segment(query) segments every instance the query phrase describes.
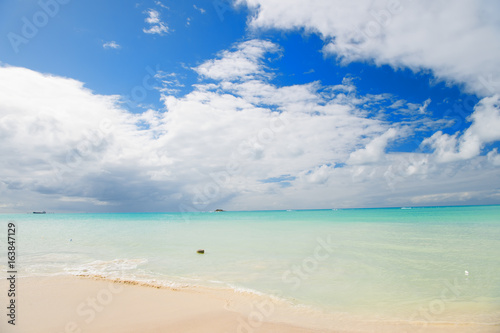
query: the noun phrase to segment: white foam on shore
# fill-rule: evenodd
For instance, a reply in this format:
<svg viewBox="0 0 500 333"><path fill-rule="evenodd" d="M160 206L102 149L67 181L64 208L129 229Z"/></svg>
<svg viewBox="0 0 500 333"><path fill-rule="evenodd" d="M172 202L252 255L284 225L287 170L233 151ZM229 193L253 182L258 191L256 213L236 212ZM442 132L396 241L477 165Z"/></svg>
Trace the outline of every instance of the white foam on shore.
<svg viewBox="0 0 500 333"><path fill-rule="evenodd" d="M146 259L140 258L138 259L116 259L108 261L98 260L85 264L74 267L63 269L67 272L72 275L98 275L109 276L120 275L137 269L139 265L145 264L149 261Z"/></svg>

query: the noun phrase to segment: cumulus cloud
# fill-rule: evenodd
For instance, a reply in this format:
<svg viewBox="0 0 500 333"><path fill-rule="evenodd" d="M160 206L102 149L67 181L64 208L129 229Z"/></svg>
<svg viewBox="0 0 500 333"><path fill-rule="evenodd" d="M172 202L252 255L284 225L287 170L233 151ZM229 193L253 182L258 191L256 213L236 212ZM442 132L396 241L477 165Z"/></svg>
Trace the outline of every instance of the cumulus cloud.
<svg viewBox="0 0 500 333"><path fill-rule="evenodd" d="M169 29L166 23L162 22L160 18L160 13L154 9L150 9L145 12L149 15L148 16L145 20L145 22L149 24L149 28L143 28L143 32L149 34L154 34L163 35L169 32Z"/></svg>
<svg viewBox="0 0 500 333"><path fill-rule="evenodd" d="M270 73L265 70L262 60L265 54L270 52L272 53L276 52L280 49L276 44L263 40L250 40L236 45L234 50L228 50L224 51L220 54L218 59L210 60L193 69L202 77L218 80L223 80L246 79L265 76L269 77Z"/></svg>
<svg viewBox="0 0 500 333"><path fill-rule="evenodd" d="M132 192L124 191L120 194L116 189L125 187L137 182L151 183L150 178L141 167L152 163L161 158L158 153L152 154L147 149L155 150L148 141L148 133L138 130L135 117L119 108L120 97L98 95L85 88L81 82L70 79L43 74L22 68L12 67L0 67L1 98L0 107L0 134L2 138L1 153L5 158L1 161L3 198L14 206L20 206L24 202L26 210L35 202L44 205L64 209L74 203L62 198L89 198L88 202L104 202L114 205L120 205L131 198Z"/></svg>
<svg viewBox="0 0 500 333"><path fill-rule="evenodd" d="M396 68L405 67L415 71L430 70L437 78L451 83L464 85L468 92L472 92L484 97L500 92L500 67L497 60L500 56L500 23L497 17L500 10L500 3L492 0L469 1L465 0L454 1L436 0L417 1L403 0L390 1L382 0L364 0L353 2L337 0L313 0L309 1L293 0L284 2L279 0L237 0L237 4L244 4L255 12L250 21L251 27L258 29L276 28L286 30L302 29L308 32L320 34L324 41L324 53L336 57L343 62L364 61L373 62L378 65L386 64Z"/></svg>
<svg viewBox="0 0 500 333"><path fill-rule="evenodd" d="M474 111L469 119L472 123L468 129L461 135L458 133L451 135L446 134L439 131L422 142L422 146L429 146L434 149L434 155L438 162L451 162L463 159L469 159L479 155L486 144L500 140L500 105L500 98L498 94L493 96L484 98L474 107Z"/></svg>
<svg viewBox="0 0 500 333"><path fill-rule="evenodd" d="M500 154L498 154L498 150L499 149L495 148L487 154L487 157L490 162L494 165L496 166L500 166Z"/></svg>
<svg viewBox="0 0 500 333"><path fill-rule="evenodd" d="M397 137L397 130L391 128L381 135L376 137L371 141L364 147L351 153L347 163L351 164L368 164L378 162L385 156L385 149L389 141Z"/></svg>

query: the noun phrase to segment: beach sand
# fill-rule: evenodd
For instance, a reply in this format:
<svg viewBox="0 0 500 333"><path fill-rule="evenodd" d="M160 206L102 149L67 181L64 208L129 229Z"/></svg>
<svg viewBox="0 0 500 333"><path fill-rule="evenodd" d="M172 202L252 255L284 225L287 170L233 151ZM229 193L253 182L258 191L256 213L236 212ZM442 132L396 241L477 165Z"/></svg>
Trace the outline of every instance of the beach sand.
<svg viewBox="0 0 500 333"><path fill-rule="evenodd" d="M34 277L18 279L16 283L16 326L7 323L8 318L4 313L0 325L0 333L36 333L119 333L186 332L249 333L362 332L498 332L500 327L481 327L445 325L427 326L417 323L384 323L356 322L339 315L334 316L303 307L292 306L286 302L268 297L225 289L215 289L200 287L170 288L124 281L114 281L96 277L58 276L60 277ZM4 306L8 301L6 295L1 295L3 313L8 311ZM6 278L0 282L0 290L8 290Z"/></svg>

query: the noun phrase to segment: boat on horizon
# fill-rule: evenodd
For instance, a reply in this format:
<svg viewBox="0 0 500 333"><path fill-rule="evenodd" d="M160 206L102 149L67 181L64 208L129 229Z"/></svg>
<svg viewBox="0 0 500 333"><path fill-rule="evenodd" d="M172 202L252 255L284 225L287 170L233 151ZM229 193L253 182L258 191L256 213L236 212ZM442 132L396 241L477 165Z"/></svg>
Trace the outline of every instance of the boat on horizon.
<svg viewBox="0 0 500 333"><path fill-rule="evenodd" d="M46 211L34 211L33 214L46 214Z"/></svg>

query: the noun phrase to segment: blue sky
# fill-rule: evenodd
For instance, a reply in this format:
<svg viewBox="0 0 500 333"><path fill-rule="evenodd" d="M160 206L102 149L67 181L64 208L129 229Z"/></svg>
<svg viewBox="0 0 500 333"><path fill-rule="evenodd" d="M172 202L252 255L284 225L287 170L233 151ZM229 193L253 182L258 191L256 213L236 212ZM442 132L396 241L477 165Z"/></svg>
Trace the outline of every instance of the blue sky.
<svg viewBox="0 0 500 333"><path fill-rule="evenodd" d="M192 66L220 50L229 46L244 34L245 29L244 18L239 22L239 31L232 30L237 26L231 22L224 24L219 19L210 2L204 3L211 10L203 14L194 8L194 4L181 1L170 3L168 9L151 2L143 3L117 1L95 2L85 2L73 1L59 7L59 11L28 43L19 45L18 52L14 51L8 38L2 38L3 61L11 65L25 66L34 70L77 79L83 82L91 89L104 94L130 94L130 90L148 74L146 68L159 69L170 72L186 72L184 66ZM32 21L33 15L42 10L37 1L26 1L22 7L19 2L3 2L2 13L10 13L9 18L18 17L10 22L9 28L20 35L24 24L20 17L25 17ZM167 21L168 32L163 34L145 34L147 11L152 9L159 13L162 20ZM104 43L114 41L120 46L116 49L103 47ZM159 93L151 101L159 104ZM193 22L188 25L188 18Z"/></svg>
<svg viewBox="0 0 500 333"><path fill-rule="evenodd" d="M0 212L43 210L60 211L205 211L220 207L237 210L268 209L483 204L500 203L499 108L500 77L499 6L495 1L459 2L361 1L355 5L339 1L218 0L212 1L110 1L33 0L0 2L0 116L2 168Z"/></svg>

